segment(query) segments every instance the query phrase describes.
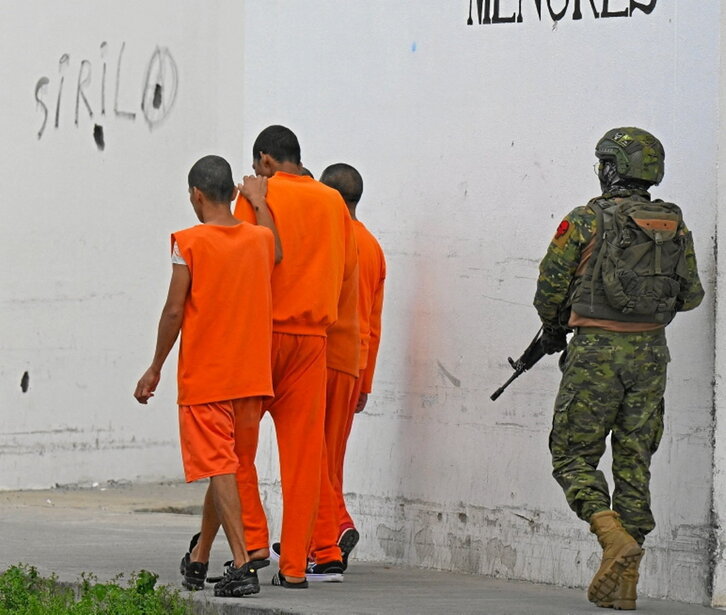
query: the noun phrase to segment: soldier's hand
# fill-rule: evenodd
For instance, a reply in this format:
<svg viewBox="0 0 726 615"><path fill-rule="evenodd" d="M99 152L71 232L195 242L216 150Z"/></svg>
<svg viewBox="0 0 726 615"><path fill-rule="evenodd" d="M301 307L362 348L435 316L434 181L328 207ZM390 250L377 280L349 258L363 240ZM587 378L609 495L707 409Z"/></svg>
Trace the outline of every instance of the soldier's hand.
<svg viewBox="0 0 726 615"><path fill-rule="evenodd" d="M567 346L566 330L558 327L544 327L541 340L542 348L546 354L554 354L560 352L566 348Z"/></svg>

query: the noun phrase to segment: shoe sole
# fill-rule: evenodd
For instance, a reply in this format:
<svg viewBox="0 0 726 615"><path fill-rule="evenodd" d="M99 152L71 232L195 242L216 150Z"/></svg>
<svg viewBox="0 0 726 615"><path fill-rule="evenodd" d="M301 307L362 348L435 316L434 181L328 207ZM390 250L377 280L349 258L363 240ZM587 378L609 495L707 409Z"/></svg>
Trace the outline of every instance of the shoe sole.
<svg viewBox="0 0 726 615"><path fill-rule="evenodd" d="M214 591L215 597L229 597L238 598L259 593L260 589L259 585L254 586L240 587L234 588L230 590L220 591Z"/></svg>
<svg viewBox="0 0 726 615"><path fill-rule="evenodd" d="M322 573L318 574L312 573L307 573L306 576L307 581L312 582L343 582L344 578L344 573Z"/></svg>
<svg viewBox="0 0 726 615"><path fill-rule="evenodd" d="M637 557L642 551L639 545L635 544L626 548L612 560L606 568L593 579L588 589L587 595L589 601L599 605L599 603L608 604L613 604L614 600L613 595L616 590L621 577L626 568L631 564L635 563Z"/></svg>
<svg viewBox="0 0 726 615"><path fill-rule="evenodd" d="M360 535L358 531L354 528L349 528L342 534L338 541L338 545L341 549L343 551L349 554L355 547L359 541Z"/></svg>
<svg viewBox="0 0 726 615"><path fill-rule="evenodd" d="M338 541L338 545L341 551L341 558L345 570L347 569L349 556L357 544L360 538L359 532L354 528L349 528L343 532Z"/></svg>
<svg viewBox="0 0 726 615"><path fill-rule="evenodd" d="M271 584L275 586L281 587L287 589L308 589L308 584L307 580L299 583L290 583L284 578L280 572L277 572L273 577Z"/></svg>

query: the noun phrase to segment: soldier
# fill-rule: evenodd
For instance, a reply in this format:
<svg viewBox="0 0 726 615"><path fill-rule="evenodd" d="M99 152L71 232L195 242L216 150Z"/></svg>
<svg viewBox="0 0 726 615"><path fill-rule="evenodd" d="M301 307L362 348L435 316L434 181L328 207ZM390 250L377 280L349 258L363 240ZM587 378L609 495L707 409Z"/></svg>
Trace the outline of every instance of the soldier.
<svg viewBox="0 0 726 615"><path fill-rule="evenodd" d="M562 220L541 264L534 304L543 323L543 347L548 354L568 349L561 363L563 374L555 405L550 442L554 476L564 491L569 505L591 527L604 551L601 564L588 589L588 599L599 606L630 610L636 608L636 588L644 538L656 525L650 508L649 465L662 437L667 364L670 358L664 329L677 312L690 310L700 305L704 292L699 279L693 242L676 205L651 200L649 189L661 182L664 171L664 149L656 137L638 128L628 127L609 130L596 146L596 171L604 194L573 210ZM614 485L612 499L604 475L596 468L611 434ZM567 330L575 330L568 346Z"/></svg>

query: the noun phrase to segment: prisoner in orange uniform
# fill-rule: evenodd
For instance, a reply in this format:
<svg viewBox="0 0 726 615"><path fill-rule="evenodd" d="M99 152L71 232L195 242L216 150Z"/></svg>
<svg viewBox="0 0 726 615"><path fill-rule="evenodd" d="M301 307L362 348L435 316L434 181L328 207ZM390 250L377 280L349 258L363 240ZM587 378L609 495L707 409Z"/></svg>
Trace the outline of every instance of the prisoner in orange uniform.
<svg viewBox="0 0 726 615"><path fill-rule="evenodd" d="M354 167L344 163L338 163L327 167L321 176L321 182L339 191L346 203L353 221L359 260L358 275L359 279L358 294L359 347L355 353L345 338L338 336L334 348L328 350L328 357L334 357L334 363L329 362L329 375L334 371L333 386L328 385L328 406L326 412L326 436L329 467L332 485L338 501L339 515L339 534L338 543L341 548L344 566L347 566L348 556L359 540L359 534L345 504L343 493L343 470L347 441L351 431L354 414L364 409L371 390L381 335L381 319L386 268L384 254L377 240L356 217L356 209L362 195L363 179ZM349 372L348 366L356 353L360 356L356 371L358 377L353 379L346 377ZM339 385L340 381L346 382L346 386Z"/></svg>
<svg viewBox="0 0 726 615"><path fill-rule="evenodd" d="M258 178L245 178L246 187L235 208L235 216L242 220L254 221L257 208L263 208L266 200L278 230L285 257L272 273L273 322L272 372L275 399L264 406L274 420L279 450L283 508L280 571L272 583L290 588L306 587L307 558L320 502L324 446L326 363L326 331L338 319L338 304L343 283L354 275L357 267L357 254L350 215L340 194L309 177L300 175L300 148L295 134L283 126L270 126L261 132L253 146L253 167ZM260 502L254 460L252 456L241 461L238 482L242 501L255 501L243 510L244 533L250 550L260 557L270 544L264 511ZM316 553L317 564L340 564L340 550L334 542ZM266 192L261 188L264 176L268 178ZM255 450L256 439L246 449Z"/></svg>
<svg viewBox="0 0 726 615"><path fill-rule="evenodd" d="M140 403L146 404L158 385L163 365L181 330L178 370L178 397L181 446L186 479L192 481L209 477L210 483L202 526L222 524L234 557L225 574L215 586L215 596L241 596L258 592L257 563L252 560L246 550L240 514L240 500L235 477L244 445L240 436L259 415L263 397L273 394L269 361L272 332L272 303L270 281L274 261L280 257L278 244L269 230L241 222L232 216L229 205L236 192L229 163L217 156L206 156L193 165L188 177L190 200L202 224L172 234L172 276L167 300L160 320L155 354L151 364L138 382L134 395ZM197 541L199 534L194 537L180 567L184 586L189 589L203 589L207 570L209 553L204 553ZM269 222L271 218L267 210L260 215Z"/></svg>

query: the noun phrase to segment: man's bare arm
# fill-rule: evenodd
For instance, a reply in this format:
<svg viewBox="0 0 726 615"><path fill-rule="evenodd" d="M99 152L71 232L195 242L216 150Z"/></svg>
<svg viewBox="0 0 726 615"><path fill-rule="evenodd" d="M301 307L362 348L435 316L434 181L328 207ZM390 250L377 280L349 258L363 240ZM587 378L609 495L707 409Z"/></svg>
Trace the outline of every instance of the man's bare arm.
<svg viewBox="0 0 726 615"><path fill-rule="evenodd" d="M238 189L241 195L249 201L255 211L257 224L268 228L272 231L275 242L275 264L281 262L283 255L282 246L278 232L271 212L267 204L266 198L267 188L267 177L261 176L243 176L243 183L238 184Z"/></svg>
<svg viewBox="0 0 726 615"><path fill-rule="evenodd" d="M158 329L156 348L152 362L137 384L134 395L139 403L146 404L153 395L160 380L161 369L179 334L181 327L185 302L191 283L191 277L187 265L174 264L167 299L160 318Z"/></svg>

